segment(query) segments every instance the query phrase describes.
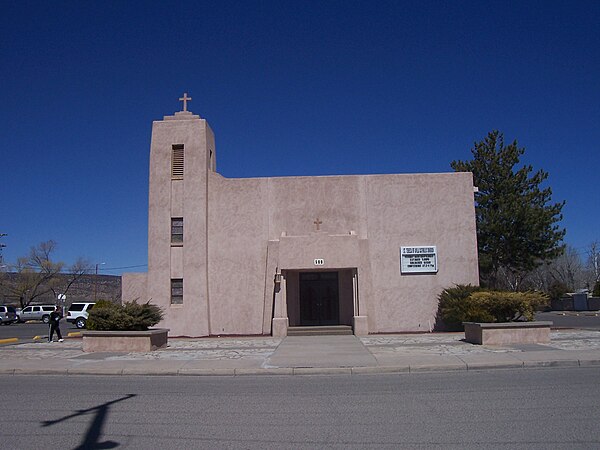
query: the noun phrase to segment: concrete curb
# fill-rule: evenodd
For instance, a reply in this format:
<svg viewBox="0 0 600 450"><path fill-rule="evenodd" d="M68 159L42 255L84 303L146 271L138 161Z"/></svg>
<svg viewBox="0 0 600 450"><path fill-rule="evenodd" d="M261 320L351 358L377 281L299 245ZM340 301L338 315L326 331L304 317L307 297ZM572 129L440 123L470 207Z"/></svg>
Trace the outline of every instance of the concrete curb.
<svg viewBox="0 0 600 450"><path fill-rule="evenodd" d="M351 368L352 375L358 375L381 374L385 374L410 373L410 366L387 366L365 367L355 367Z"/></svg>
<svg viewBox="0 0 600 450"><path fill-rule="evenodd" d="M86 367L81 366L79 367L74 367L66 369L64 375L94 375L98 376L111 375L123 375L123 368L108 368Z"/></svg>
<svg viewBox="0 0 600 450"><path fill-rule="evenodd" d="M512 369L564 368L568 367L593 368L600 366L600 360L583 360L574 360L532 361L521 363L482 363L459 365L453 364L445 365L441 364L437 365L433 364L404 366L358 367L307 367L285 368L239 368L221 369L129 367L90 367L80 366L65 368L0 368L0 375L34 375L133 376L224 376L229 377L252 376L308 376L347 375L351 376L362 375L395 375L467 371L488 371Z"/></svg>
<svg viewBox="0 0 600 450"><path fill-rule="evenodd" d="M181 376L222 376L226 377L235 375L235 369L210 369L188 368L183 368L178 370L178 375Z"/></svg>
<svg viewBox="0 0 600 450"><path fill-rule="evenodd" d="M544 361L523 361L524 368L529 368L550 367L572 367L579 366L580 364L579 360L546 360Z"/></svg>
<svg viewBox="0 0 600 450"><path fill-rule="evenodd" d="M300 367L296 368L293 368L293 375L352 375L352 368L350 367L345 368L339 367L328 368L308 367Z"/></svg>
<svg viewBox="0 0 600 450"><path fill-rule="evenodd" d="M234 369L233 375L239 376L264 375L294 375L294 368L258 368L250 369Z"/></svg>
<svg viewBox="0 0 600 450"><path fill-rule="evenodd" d="M599 366L600 364L600 360L579 360L579 365L582 367L586 367Z"/></svg>
<svg viewBox="0 0 600 450"><path fill-rule="evenodd" d="M16 375L67 375L67 369L61 368L15 368L13 374Z"/></svg>
<svg viewBox="0 0 600 450"><path fill-rule="evenodd" d="M524 368L523 362L501 362L499 363L467 363L467 370L470 371L484 370L497 369L515 369Z"/></svg>

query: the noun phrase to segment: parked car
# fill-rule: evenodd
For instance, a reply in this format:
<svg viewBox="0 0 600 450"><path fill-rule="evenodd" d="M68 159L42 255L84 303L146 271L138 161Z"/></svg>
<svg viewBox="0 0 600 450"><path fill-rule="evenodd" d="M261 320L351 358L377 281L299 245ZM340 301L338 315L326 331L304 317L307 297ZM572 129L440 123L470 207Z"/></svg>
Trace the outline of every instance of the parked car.
<svg viewBox="0 0 600 450"><path fill-rule="evenodd" d="M89 311L94 307L95 303L72 303L69 308L66 320L70 323L75 323L76 327L80 329L85 328L86 323L89 315Z"/></svg>
<svg viewBox="0 0 600 450"><path fill-rule="evenodd" d="M54 305L31 305L22 309L16 318L21 322L31 320L42 320L45 324L49 323L50 319L50 314L55 310L56 306Z"/></svg>
<svg viewBox="0 0 600 450"><path fill-rule="evenodd" d="M5 325L9 325L17 321L16 311L14 307L10 306L0 305L0 324Z"/></svg>

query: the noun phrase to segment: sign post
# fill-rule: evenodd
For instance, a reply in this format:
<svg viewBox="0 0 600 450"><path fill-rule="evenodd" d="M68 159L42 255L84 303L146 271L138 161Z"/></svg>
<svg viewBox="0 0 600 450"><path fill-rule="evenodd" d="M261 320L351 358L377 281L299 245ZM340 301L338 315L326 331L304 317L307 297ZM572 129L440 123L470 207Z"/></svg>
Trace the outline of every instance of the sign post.
<svg viewBox="0 0 600 450"><path fill-rule="evenodd" d="M64 315L65 313L65 302L67 297L66 294L58 294L57 296L57 300L58 300L61 307L62 314Z"/></svg>

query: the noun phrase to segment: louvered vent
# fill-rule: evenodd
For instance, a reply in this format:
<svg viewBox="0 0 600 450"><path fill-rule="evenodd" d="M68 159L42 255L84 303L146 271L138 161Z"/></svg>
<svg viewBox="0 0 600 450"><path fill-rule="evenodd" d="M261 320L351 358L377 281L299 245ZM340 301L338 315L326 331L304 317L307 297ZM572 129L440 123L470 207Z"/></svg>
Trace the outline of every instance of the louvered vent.
<svg viewBox="0 0 600 450"><path fill-rule="evenodd" d="M176 144L172 146L172 165L171 167L172 171L172 179L183 179L184 171L184 144Z"/></svg>

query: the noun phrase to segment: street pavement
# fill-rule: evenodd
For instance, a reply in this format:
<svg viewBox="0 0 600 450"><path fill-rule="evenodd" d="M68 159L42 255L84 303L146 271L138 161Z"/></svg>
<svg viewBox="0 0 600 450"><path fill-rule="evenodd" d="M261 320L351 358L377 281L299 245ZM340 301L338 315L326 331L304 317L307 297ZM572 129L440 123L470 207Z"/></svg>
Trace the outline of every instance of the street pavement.
<svg viewBox="0 0 600 450"><path fill-rule="evenodd" d="M600 331L588 329L560 329L551 331L551 342L547 344L492 346L473 345L464 341L464 333L444 333L371 335L367 337L345 336L291 336L286 338L256 337L169 339L167 348L145 353L85 353L81 337L68 337L63 343L49 343L43 340L0 345L0 374L125 375L209 375L232 376L255 375L297 375L405 373L551 367L579 367L600 366Z"/></svg>
<svg viewBox="0 0 600 450"><path fill-rule="evenodd" d="M550 311L546 312L538 312L535 316L535 320L540 321L552 321L555 328L566 328L589 329L593 329L600 330L600 311Z"/></svg>

